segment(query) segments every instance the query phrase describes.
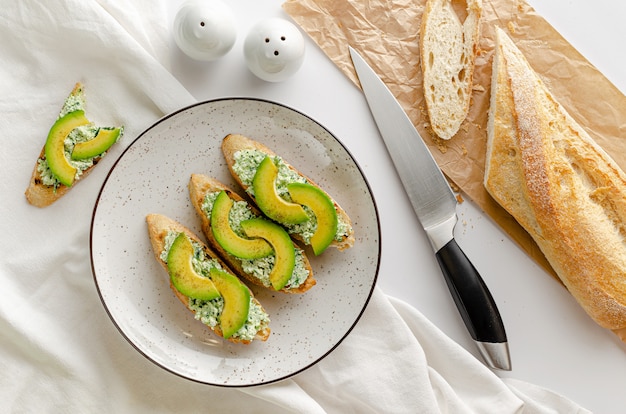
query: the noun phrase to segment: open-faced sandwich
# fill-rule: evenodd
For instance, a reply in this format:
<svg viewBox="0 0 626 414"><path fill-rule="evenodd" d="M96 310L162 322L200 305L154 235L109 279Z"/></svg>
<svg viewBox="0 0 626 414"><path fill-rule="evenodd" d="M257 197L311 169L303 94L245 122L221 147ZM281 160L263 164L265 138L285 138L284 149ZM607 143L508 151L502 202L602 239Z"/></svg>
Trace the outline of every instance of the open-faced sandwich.
<svg viewBox="0 0 626 414"><path fill-rule="evenodd" d="M252 283L286 293L304 293L316 284L310 263L304 251L295 245L285 229L277 224L263 217L261 213L230 188L215 179L199 174L192 174L189 184L190 198L195 209L201 219L203 231L211 248L216 251L236 274Z"/></svg>
<svg viewBox="0 0 626 414"><path fill-rule="evenodd" d="M259 209L268 217L284 226L291 236L305 244L311 246L315 255L319 255L330 246L343 250L354 245L354 235L350 218L337 202L314 182L303 174L266 146L242 135L230 134L222 141L222 150L229 169L234 178L255 202Z"/></svg>
<svg viewBox="0 0 626 414"><path fill-rule="evenodd" d="M81 83L77 83L65 101L56 121L50 129L44 146L35 164L28 187L25 193L28 203L38 207L45 207L53 203L67 193L77 181L84 179L106 153L112 145L118 141L123 134L123 127L99 127L90 122L85 116L85 99L84 88Z"/></svg>
<svg viewBox="0 0 626 414"><path fill-rule="evenodd" d="M246 285L240 281L224 263L190 230L181 224L165 216L157 214L149 214L146 218L151 245L156 259L168 273L171 287L178 299L203 323L218 335L232 342L249 344L254 339L265 341L270 336L269 316Z"/></svg>

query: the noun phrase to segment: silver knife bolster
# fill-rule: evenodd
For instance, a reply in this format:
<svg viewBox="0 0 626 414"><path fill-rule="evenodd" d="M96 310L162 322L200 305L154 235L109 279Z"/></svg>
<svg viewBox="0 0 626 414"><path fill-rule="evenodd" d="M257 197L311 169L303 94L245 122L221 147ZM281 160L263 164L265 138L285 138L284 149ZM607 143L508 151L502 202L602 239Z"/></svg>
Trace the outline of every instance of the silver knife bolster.
<svg viewBox="0 0 626 414"><path fill-rule="evenodd" d="M481 355L484 359L487 365L495 369L506 371L510 371L512 370L510 354L508 344L508 342L494 343L475 341Z"/></svg>
<svg viewBox="0 0 626 414"><path fill-rule="evenodd" d="M442 222L428 227L424 227L430 243L434 251L437 252L443 247L451 241L454 236L454 229L456 225L457 221L457 215L455 214L450 217Z"/></svg>

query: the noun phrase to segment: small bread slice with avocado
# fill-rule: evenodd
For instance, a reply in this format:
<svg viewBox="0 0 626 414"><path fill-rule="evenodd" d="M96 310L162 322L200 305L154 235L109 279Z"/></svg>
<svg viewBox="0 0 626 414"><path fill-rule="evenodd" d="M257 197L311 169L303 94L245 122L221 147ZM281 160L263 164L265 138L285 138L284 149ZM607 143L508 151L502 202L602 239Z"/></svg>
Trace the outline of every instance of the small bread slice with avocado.
<svg viewBox="0 0 626 414"><path fill-rule="evenodd" d="M155 258L168 273L171 288L179 300L203 323L216 334L234 343L248 344L254 340L266 341L270 334L269 317L250 289L235 276L225 263L190 230L178 222L160 214L149 214L146 218L149 236Z"/></svg>
<svg viewBox="0 0 626 414"><path fill-rule="evenodd" d="M226 263L237 275L254 284L285 293L304 293L316 284L311 265L304 251L296 245L282 227L262 217L261 213L232 189L215 179L201 174L192 174L189 183L190 200L202 222L202 228L210 247L217 252Z"/></svg>
<svg viewBox="0 0 626 414"><path fill-rule="evenodd" d="M351 220L343 208L327 193L314 182L265 145L259 142L238 134L230 134L222 141L222 151L232 176L254 201L259 209L268 217L284 226L293 238L312 248L316 256L329 247L334 247L340 250L344 250L353 246L355 240Z"/></svg>
<svg viewBox="0 0 626 414"><path fill-rule="evenodd" d="M25 193L27 201L31 204L38 207L45 207L55 202L69 191L77 181L84 179L92 170L113 144L117 142L123 135L123 127L99 127L90 122L85 115L85 99L84 88L81 83L77 83L66 99L57 119L51 128L43 148L35 164L28 187Z"/></svg>

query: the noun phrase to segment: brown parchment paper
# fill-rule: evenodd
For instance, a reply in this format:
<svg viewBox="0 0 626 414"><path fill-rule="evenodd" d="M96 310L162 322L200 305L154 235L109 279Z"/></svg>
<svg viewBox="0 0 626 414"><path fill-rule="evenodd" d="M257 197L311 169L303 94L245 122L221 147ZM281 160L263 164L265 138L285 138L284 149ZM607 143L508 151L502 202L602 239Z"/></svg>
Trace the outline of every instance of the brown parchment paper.
<svg viewBox="0 0 626 414"><path fill-rule="evenodd" d="M348 51L348 45L358 50L384 81L399 101L428 145L437 162L449 179L510 235L512 239L552 276L556 275L533 240L518 223L491 198L483 187L483 180L486 149L486 130L490 96L491 64L495 41L494 28L498 26L505 29L556 98L580 125L626 170L626 114L626 97L578 52L526 2L519 0L483 0L480 48L476 61L472 99L468 116L458 133L449 141L440 140L430 131L422 87L422 76L419 59L419 33L425 0L287 0L282 7L321 48L332 61L358 86L358 82ZM463 20L464 0L452 0L455 8ZM615 332L626 343L626 328Z"/></svg>

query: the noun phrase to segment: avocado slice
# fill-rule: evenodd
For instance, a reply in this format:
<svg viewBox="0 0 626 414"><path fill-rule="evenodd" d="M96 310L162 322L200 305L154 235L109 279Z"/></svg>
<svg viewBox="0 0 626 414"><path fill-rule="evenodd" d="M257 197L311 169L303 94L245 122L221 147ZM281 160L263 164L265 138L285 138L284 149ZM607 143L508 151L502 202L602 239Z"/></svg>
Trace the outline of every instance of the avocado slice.
<svg viewBox="0 0 626 414"><path fill-rule="evenodd" d="M121 128L117 127L115 128L100 128L96 136L90 140L78 143L74 147L71 156L72 160L79 160L88 159L100 155L109 149L118 139L121 132Z"/></svg>
<svg viewBox="0 0 626 414"><path fill-rule="evenodd" d="M210 271L210 276L213 282L224 299L224 307L220 316L220 327L224 338L228 339L240 329L248 319L251 297L249 289L235 276L223 270L212 268Z"/></svg>
<svg viewBox="0 0 626 414"><path fill-rule="evenodd" d="M336 236L338 223L337 213L333 202L328 195L317 187L309 184L301 183L290 183L287 187L293 201L306 206L310 208L316 216L317 226L315 232L311 238L310 243L315 255L319 255L332 243Z"/></svg>
<svg viewBox="0 0 626 414"><path fill-rule="evenodd" d="M212 233L221 247L229 253L237 257L245 259L255 259L265 257L273 253L272 246L262 238L250 239L239 236L232 228L229 222L230 211L234 204L234 202L228 195L226 191L221 191L214 202L211 212L210 222Z"/></svg>
<svg viewBox="0 0 626 414"><path fill-rule="evenodd" d="M83 110L76 110L65 115L57 120L50 129L44 148L45 157L51 172L61 183L69 187L73 184L77 170L75 167L70 164L65 154L65 140L72 130L82 125L90 124L85 115Z"/></svg>
<svg viewBox="0 0 626 414"><path fill-rule="evenodd" d="M275 182L278 175L278 168L274 163L270 156L266 156L259 165L255 174L252 184L256 202L261 211L268 217L282 224L297 224L307 221L309 218L306 212L301 205L289 202L280 196L277 192Z"/></svg>
<svg viewBox="0 0 626 414"><path fill-rule="evenodd" d="M167 258L167 266L171 281L175 288L184 295L188 297L207 301L219 297L220 293L210 278L199 275L193 268L192 259L194 252L193 246L186 234L181 232L178 235L171 246Z"/></svg>
<svg viewBox="0 0 626 414"><path fill-rule="evenodd" d="M275 262L270 273L269 278L273 288L277 291L283 289L292 276L295 266L295 250L294 245L288 233L278 224L262 218L255 218L241 222L242 227L247 236L252 237L260 237L268 241L274 250L275 258Z"/></svg>

